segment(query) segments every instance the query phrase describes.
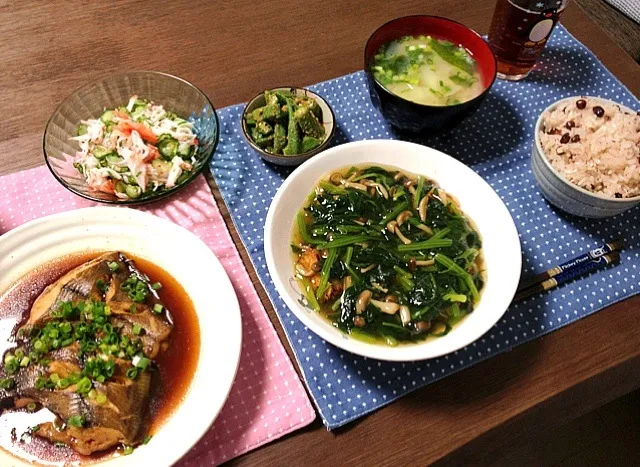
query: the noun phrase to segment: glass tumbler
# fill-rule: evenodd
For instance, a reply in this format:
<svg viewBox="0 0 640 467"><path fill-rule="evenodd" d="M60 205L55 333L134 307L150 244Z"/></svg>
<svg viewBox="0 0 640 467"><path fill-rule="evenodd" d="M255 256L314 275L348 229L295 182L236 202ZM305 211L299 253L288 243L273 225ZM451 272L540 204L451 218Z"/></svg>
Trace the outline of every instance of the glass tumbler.
<svg viewBox="0 0 640 467"><path fill-rule="evenodd" d="M567 0L497 0L488 37L489 44L497 58L498 66L498 78L516 81L526 77L534 66L561 15L566 8Z"/></svg>

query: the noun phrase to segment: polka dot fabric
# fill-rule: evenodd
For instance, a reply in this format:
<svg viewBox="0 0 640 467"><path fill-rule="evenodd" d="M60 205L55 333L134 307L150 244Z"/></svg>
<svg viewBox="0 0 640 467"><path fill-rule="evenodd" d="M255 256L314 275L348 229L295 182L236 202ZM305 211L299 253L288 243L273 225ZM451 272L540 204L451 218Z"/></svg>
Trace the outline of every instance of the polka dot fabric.
<svg viewBox="0 0 640 467"><path fill-rule="evenodd" d="M147 205L139 209L165 218L190 230L206 243L218 257L230 278L239 300L243 324L243 338L240 366L228 400L213 426L200 441L177 465L184 467L217 465L306 425L315 419L315 413L306 393L274 329L243 265L204 177L200 176L180 193L166 200ZM64 211L98 205L70 193L55 180L45 166L0 177L0 235L27 221Z"/></svg>
<svg viewBox="0 0 640 467"><path fill-rule="evenodd" d="M523 247L524 275L540 272L611 239L623 237L628 245L620 265L511 307L500 322L478 341L455 353L429 361L402 364L375 361L349 354L328 344L302 325L288 309L277 293L267 271L263 248L263 228L268 207L276 191L291 170L264 163L245 143L240 130L241 104L220 111L222 126L220 147L212 163L212 170L253 263L274 304L294 351L309 389L327 427L333 429L391 402L408 392L440 379L491 356L577 320L640 291L640 263L639 210L635 209L612 220L587 220L569 216L551 207L543 198L533 178L530 163L533 127L537 118L546 106L561 98L579 94L594 95L612 99L637 109L638 102L599 62L585 47L559 26L555 31L538 66L526 81L517 83L497 81L479 111L456 128L436 135L412 140L448 153L474 168L496 191L508 206L517 225ZM328 100L335 112L338 126L334 144L363 139L399 138L371 104L362 71L310 87Z"/></svg>

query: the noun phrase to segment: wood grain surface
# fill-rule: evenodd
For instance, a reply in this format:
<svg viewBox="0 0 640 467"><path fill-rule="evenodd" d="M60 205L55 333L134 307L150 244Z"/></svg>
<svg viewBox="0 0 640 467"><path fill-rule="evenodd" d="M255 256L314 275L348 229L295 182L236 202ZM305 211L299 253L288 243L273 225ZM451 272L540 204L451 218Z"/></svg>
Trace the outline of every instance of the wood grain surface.
<svg viewBox="0 0 640 467"><path fill-rule="evenodd" d="M0 175L42 164L41 141L44 125L58 103L78 87L107 73L136 69L157 70L179 75L203 89L218 108L246 100L261 90L279 85L306 85L361 69L364 43L373 30L391 18L411 14L435 14L461 21L479 32L487 33L495 0L386 1L374 0L307 2L288 0L206 2L175 0L170 2L134 1L102 2L37 1L11 2L0 0L0 142ZM640 306L638 296L420 390L331 434L319 422L232 462L239 465L281 465L410 464L440 461L447 464L495 459L507 447L581 415L640 387L640 321L630 319ZM601 59L636 95L640 94L639 66L573 4L563 16L563 23ZM282 329L255 274L213 181L209 175L216 200L281 339L286 342Z"/></svg>

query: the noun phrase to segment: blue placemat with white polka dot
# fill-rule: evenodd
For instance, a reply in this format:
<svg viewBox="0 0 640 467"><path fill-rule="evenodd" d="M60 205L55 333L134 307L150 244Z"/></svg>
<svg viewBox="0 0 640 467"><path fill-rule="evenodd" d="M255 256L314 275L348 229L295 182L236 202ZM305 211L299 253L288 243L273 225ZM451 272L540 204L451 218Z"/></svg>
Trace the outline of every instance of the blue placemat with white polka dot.
<svg viewBox="0 0 640 467"><path fill-rule="evenodd" d="M211 168L238 231L281 320L312 396L327 427L335 428L395 400L408 392L440 379L491 356L577 320L640 291L640 236L638 232L640 209L634 209L611 220L587 220L569 216L551 207L541 195L530 169L531 142L535 121L544 108L560 98L581 94L606 97L640 110L638 100L579 42L560 25L555 31L537 67L525 81L517 83L497 81L480 109L456 128L416 141L451 155L471 166L496 190L510 210L516 222L523 246L524 274L538 273L614 238L624 238L628 245L620 265L594 274L546 294L512 306L500 321L480 340L450 355L429 361L399 364L375 361L350 354L328 344L304 327L287 308L271 282L264 259L263 234L266 213L276 191L291 170L264 163L244 141L240 127L242 104L220 110L221 140ZM309 87L327 99L335 111L338 127L334 144L363 139L399 138L371 105L363 72L358 72Z"/></svg>

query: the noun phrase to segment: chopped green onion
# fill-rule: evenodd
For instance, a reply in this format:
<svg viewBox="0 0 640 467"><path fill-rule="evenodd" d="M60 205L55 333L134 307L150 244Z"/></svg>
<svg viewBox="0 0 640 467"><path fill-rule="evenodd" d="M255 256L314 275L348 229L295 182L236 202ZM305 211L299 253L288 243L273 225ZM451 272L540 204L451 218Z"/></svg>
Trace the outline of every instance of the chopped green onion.
<svg viewBox="0 0 640 467"><path fill-rule="evenodd" d="M137 376L138 372L137 368L133 367L130 367L126 372L126 376L130 379L135 379Z"/></svg>
<svg viewBox="0 0 640 467"><path fill-rule="evenodd" d="M163 309L163 306L161 304L157 303L156 303L153 308L153 312L159 314L157 313L162 313Z"/></svg>
<svg viewBox="0 0 640 467"><path fill-rule="evenodd" d="M8 374L13 374L17 372L19 368L19 363L14 357L13 359L7 362L4 366L7 373Z"/></svg>
<svg viewBox="0 0 640 467"><path fill-rule="evenodd" d="M129 455L133 453L134 449L132 446L126 445L125 445L123 449L123 455Z"/></svg>
<svg viewBox="0 0 640 467"><path fill-rule="evenodd" d="M144 445L148 444L151 439L152 439L152 435L148 435L146 436L145 436L142 442L143 446Z"/></svg>
<svg viewBox="0 0 640 467"><path fill-rule="evenodd" d="M151 362L151 360L143 355L144 354L138 354L133 358L132 362L135 367L141 370L145 370Z"/></svg>
<svg viewBox="0 0 640 467"><path fill-rule="evenodd" d="M98 279L96 282L96 286L101 293L106 293L109 287L109 285L102 279Z"/></svg>
<svg viewBox="0 0 640 467"><path fill-rule="evenodd" d="M27 406L26 407L29 412L31 412L35 411L37 407L36 403L32 403L34 402L27 404Z"/></svg>
<svg viewBox="0 0 640 467"><path fill-rule="evenodd" d="M85 419L81 416L77 415L73 415L67 420L67 424L73 427L79 428L83 427L85 423Z"/></svg>
<svg viewBox="0 0 640 467"><path fill-rule="evenodd" d="M20 367L26 367L28 366L30 362L30 358L27 356L26 356L22 358L20 362Z"/></svg>
<svg viewBox="0 0 640 467"><path fill-rule="evenodd" d="M12 388L14 384L14 380L11 378L0 378L0 389L10 389Z"/></svg>
<svg viewBox="0 0 640 467"><path fill-rule="evenodd" d="M132 330L133 334L138 335L140 335L142 331L142 327L138 324L135 324L132 328Z"/></svg>
<svg viewBox="0 0 640 467"><path fill-rule="evenodd" d="M115 262L110 262L107 264L111 272L115 272L118 271L119 267L119 265L118 263L114 261Z"/></svg>
<svg viewBox="0 0 640 467"><path fill-rule="evenodd" d="M70 383L69 379L65 378L66 379L61 379L58 381L56 385L61 389L65 389L70 386L71 382Z"/></svg>
<svg viewBox="0 0 640 467"><path fill-rule="evenodd" d="M85 376L76 383L76 393L81 394L86 394L90 391L92 387L92 383L90 379L89 378Z"/></svg>
<svg viewBox="0 0 640 467"><path fill-rule="evenodd" d="M129 311L132 313L136 313L137 309L135 304L132 304L130 307Z"/></svg>
<svg viewBox="0 0 640 467"><path fill-rule="evenodd" d="M98 393L95 400L96 400L97 403L102 405L103 404L107 401L107 399L106 395L102 393Z"/></svg>
<svg viewBox="0 0 640 467"><path fill-rule="evenodd" d="M46 380L42 377L41 376L37 378L35 384L36 389L40 390L44 389L46 384Z"/></svg>
<svg viewBox="0 0 640 467"><path fill-rule="evenodd" d="M160 290L162 288L162 284L160 282L156 282L152 284L151 287L154 290Z"/></svg>

